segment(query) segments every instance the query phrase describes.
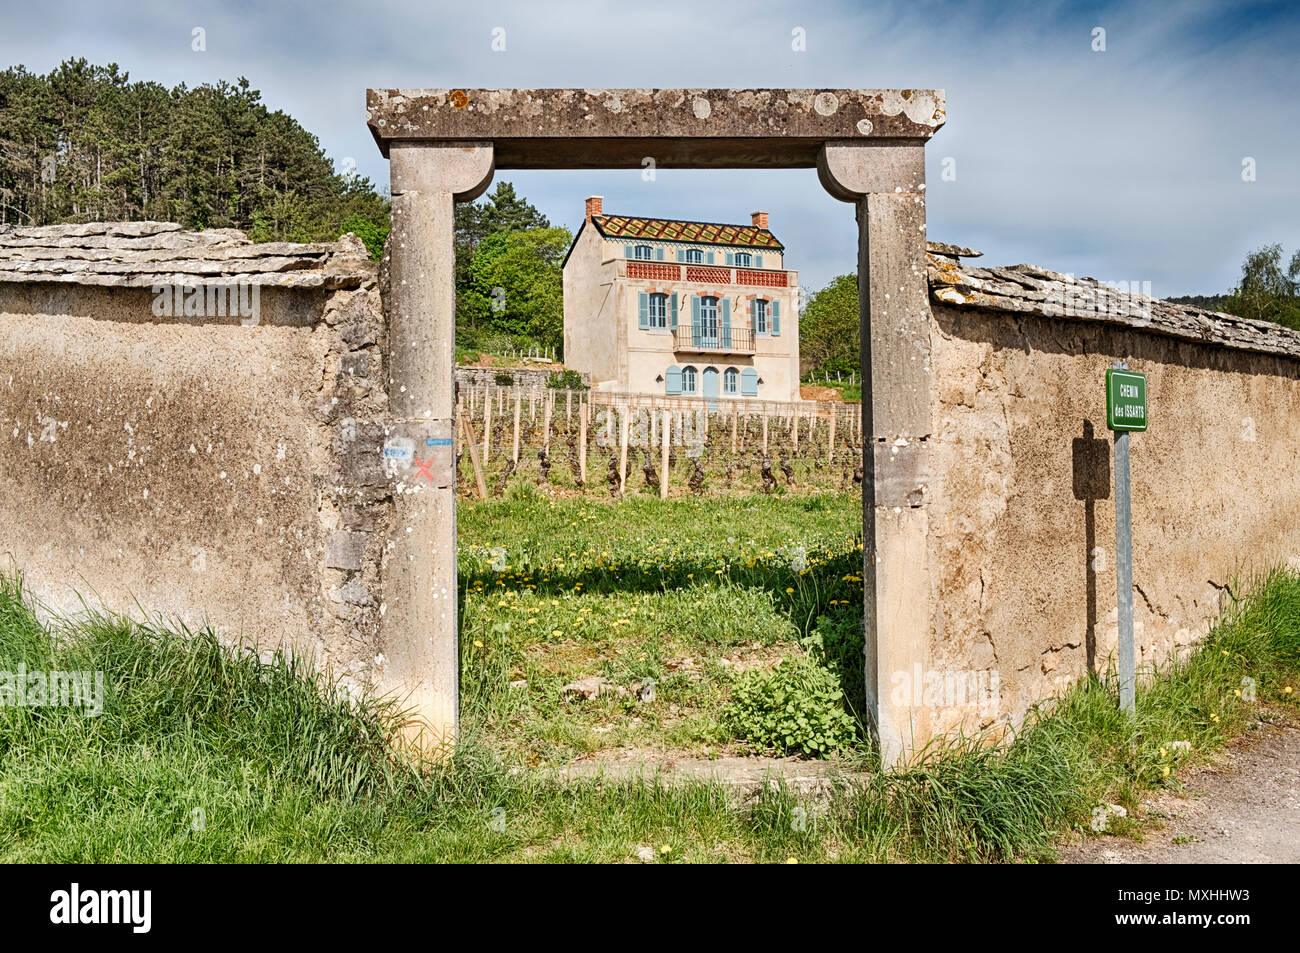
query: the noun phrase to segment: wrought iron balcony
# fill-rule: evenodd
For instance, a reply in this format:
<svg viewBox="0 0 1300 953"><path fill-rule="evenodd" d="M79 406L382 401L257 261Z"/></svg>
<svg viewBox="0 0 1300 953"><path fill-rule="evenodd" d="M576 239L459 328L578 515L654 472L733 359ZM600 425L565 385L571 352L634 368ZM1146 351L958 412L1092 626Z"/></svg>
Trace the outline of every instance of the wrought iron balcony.
<svg viewBox="0 0 1300 953"><path fill-rule="evenodd" d="M753 354L755 350L754 341L754 333L751 329L729 328L708 325L696 327L680 325L674 332L674 351L726 354Z"/></svg>

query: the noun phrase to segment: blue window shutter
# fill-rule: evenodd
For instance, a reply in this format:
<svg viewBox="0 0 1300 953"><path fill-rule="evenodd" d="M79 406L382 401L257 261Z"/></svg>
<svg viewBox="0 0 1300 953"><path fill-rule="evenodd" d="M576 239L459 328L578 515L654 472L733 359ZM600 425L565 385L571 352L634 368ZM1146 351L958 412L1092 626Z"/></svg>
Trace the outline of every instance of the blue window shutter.
<svg viewBox="0 0 1300 953"><path fill-rule="evenodd" d="M678 297L677 293L672 293L669 304L670 310L670 328L676 330L678 321Z"/></svg>
<svg viewBox="0 0 1300 953"><path fill-rule="evenodd" d="M747 396L757 396L757 371L753 368L745 368L742 373L742 395Z"/></svg>
<svg viewBox="0 0 1300 953"><path fill-rule="evenodd" d="M757 254L754 259L756 267L761 269L763 266L763 257L761 254Z"/></svg>
<svg viewBox="0 0 1300 953"><path fill-rule="evenodd" d="M730 266L734 265L735 261L735 255L731 252L727 252L725 257L725 261L726 265Z"/></svg>
<svg viewBox="0 0 1300 953"><path fill-rule="evenodd" d="M721 302L721 309L722 313L721 322L721 346L729 348L731 345L731 298L723 298Z"/></svg>
<svg viewBox="0 0 1300 953"><path fill-rule="evenodd" d="M625 245L625 257L628 259L632 259L635 257L634 246L630 244Z"/></svg>
<svg viewBox="0 0 1300 953"><path fill-rule="evenodd" d="M685 250L679 248L676 255L678 263L685 263Z"/></svg>
<svg viewBox="0 0 1300 953"><path fill-rule="evenodd" d="M774 336L780 336L780 302L773 300L770 306L770 333Z"/></svg>
<svg viewBox="0 0 1300 953"><path fill-rule="evenodd" d="M699 296L691 295L691 302L692 328L692 345L698 347L700 343L702 316L702 303Z"/></svg>
<svg viewBox="0 0 1300 953"><path fill-rule="evenodd" d="M664 251L663 247L657 247L655 250L655 258L660 261L664 260Z"/></svg>
<svg viewBox="0 0 1300 953"><path fill-rule="evenodd" d="M682 390L682 374L681 369L676 366L671 366L667 369L666 376L666 393L670 395L680 394Z"/></svg>
<svg viewBox="0 0 1300 953"><path fill-rule="evenodd" d="M715 253L711 250L707 252L706 260L707 264L715 264Z"/></svg>
<svg viewBox="0 0 1300 953"><path fill-rule="evenodd" d="M649 297L647 292L638 292L638 325L640 329L647 329L649 326Z"/></svg>

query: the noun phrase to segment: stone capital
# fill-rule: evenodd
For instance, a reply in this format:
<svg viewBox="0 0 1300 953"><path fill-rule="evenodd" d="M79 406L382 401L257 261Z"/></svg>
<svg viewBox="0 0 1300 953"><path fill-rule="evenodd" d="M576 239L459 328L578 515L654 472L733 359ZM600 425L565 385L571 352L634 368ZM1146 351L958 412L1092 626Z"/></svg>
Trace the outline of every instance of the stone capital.
<svg viewBox="0 0 1300 953"><path fill-rule="evenodd" d="M817 165L819 178L824 188L834 197L842 201L855 202L868 193L923 192L925 180L924 147L920 142L904 141L868 141L836 140L824 143L819 151Z"/></svg>
<svg viewBox="0 0 1300 953"><path fill-rule="evenodd" d="M393 194L408 192L450 192L457 202L471 201L483 194L491 183L495 171L494 148L492 142L470 141L401 141L393 143L390 152L390 179Z"/></svg>

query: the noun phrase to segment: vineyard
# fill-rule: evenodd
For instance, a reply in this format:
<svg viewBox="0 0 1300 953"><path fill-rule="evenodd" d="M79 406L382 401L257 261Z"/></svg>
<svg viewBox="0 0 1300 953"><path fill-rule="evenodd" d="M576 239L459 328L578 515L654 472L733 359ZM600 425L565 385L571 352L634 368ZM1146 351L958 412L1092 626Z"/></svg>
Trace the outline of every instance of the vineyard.
<svg viewBox="0 0 1300 953"><path fill-rule="evenodd" d="M715 400L489 385L461 389L457 406L458 486L462 495L483 498L503 496L511 485L527 482L569 494L619 497L634 494L657 494L661 498L759 492L851 490L862 482L861 406L835 403Z"/></svg>

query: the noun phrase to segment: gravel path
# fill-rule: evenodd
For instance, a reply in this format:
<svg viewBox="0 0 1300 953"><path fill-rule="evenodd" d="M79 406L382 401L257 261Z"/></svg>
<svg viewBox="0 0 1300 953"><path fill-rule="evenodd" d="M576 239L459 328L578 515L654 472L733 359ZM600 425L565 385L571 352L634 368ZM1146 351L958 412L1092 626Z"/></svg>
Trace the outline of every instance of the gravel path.
<svg viewBox="0 0 1300 953"><path fill-rule="evenodd" d="M1300 863L1300 727L1292 724L1263 727L1230 746L1224 763L1187 778L1182 796L1164 792L1143 803L1145 808L1164 820L1162 829L1146 833L1143 844L1120 837L1100 836L1061 851L1062 863L1128 864L1167 863L1209 864Z"/></svg>

